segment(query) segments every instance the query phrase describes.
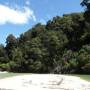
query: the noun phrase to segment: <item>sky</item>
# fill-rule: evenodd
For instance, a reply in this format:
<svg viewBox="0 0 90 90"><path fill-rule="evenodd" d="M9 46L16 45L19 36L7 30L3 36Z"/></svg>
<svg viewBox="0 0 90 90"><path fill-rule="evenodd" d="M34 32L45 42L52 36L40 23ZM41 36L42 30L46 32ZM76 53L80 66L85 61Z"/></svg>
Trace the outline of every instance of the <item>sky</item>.
<svg viewBox="0 0 90 90"><path fill-rule="evenodd" d="M13 34L14 36L19 37L19 35L25 32L29 29L36 24L40 22L40 23L44 24L49 20L56 16L63 16L61 15L75 12L82 12L84 10L83 7L80 6L81 0L0 0L0 44L4 44L5 46L6 38L9 34Z"/></svg>

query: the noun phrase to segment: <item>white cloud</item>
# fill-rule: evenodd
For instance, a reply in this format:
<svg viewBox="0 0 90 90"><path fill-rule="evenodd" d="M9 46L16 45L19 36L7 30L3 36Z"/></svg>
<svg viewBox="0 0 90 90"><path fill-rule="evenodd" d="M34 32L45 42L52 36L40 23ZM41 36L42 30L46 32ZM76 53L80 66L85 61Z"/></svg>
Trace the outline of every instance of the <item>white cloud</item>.
<svg viewBox="0 0 90 90"><path fill-rule="evenodd" d="M30 1L29 0L25 0L27 1L25 2L28 7L30 5Z"/></svg>
<svg viewBox="0 0 90 90"><path fill-rule="evenodd" d="M6 24L8 21L8 23L17 24L22 24L29 23L27 22L31 19L35 21L36 21L36 18L34 14L33 10L32 10L26 6L22 7L24 8L19 9L15 8L17 9L13 8L9 7L10 6L0 4L0 24ZM20 8L20 7L19 6L19 8Z"/></svg>

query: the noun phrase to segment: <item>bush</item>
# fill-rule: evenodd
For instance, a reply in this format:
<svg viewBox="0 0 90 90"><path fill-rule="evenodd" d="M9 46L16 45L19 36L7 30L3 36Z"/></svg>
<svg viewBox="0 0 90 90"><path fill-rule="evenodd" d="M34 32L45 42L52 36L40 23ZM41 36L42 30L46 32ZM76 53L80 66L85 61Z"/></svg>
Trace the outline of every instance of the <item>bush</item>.
<svg viewBox="0 0 90 90"><path fill-rule="evenodd" d="M0 64L0 71L7 71L7 64Z"/></svg>

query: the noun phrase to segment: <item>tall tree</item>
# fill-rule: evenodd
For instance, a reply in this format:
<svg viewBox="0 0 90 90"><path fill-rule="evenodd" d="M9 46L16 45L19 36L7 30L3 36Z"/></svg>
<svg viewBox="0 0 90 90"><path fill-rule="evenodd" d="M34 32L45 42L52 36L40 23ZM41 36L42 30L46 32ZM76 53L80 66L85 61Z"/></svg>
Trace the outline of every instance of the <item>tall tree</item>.
<svg viewBox="0 0 90 90"><path fill-rule="evenodd" d="M14 35L10 34L6 39L6 50L8 54L8 55L10 58L11 60L11 55L12 49L17 47L17 40Z"/></svg>
<svg viewBox="0 0 90 90"><path fill-rule="evenodd" d="M83 0L81 4L83 6L87 9L86 10L84 14L85 19L89 22L90 22L90 0Z"/></svg>
<svg viewBox="0 0 90 90"><path fill-rule="evenodd" d="M90 11L90 0L83 0L81 4L81 5L86 7L87 11Z"/></svg>
<svg viewBox="0 0 90 90"><path fill-rule="evenodd" d="M0 45L0 63L2 64L3 63L7 63L8 61L8 57L5 49L3 45Z"/></svg>

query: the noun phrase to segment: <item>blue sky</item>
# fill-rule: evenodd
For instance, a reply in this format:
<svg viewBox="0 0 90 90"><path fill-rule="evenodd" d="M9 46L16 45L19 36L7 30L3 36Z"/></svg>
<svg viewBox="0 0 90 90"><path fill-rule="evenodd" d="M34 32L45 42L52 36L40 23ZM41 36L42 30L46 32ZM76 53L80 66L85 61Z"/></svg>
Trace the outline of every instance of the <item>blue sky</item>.
<svg viewBox="0 0 90 90"><path fill-rule="evenodd" d="M80 5L81 0L0 0L0 43L5 44L6 38L9 34L12 34L16 36L17 37L22 33L23 33L33 26L34 25L39 22L43 23L44 24L50 19L54 18L53 17L58 15L61 16L64 14L75 12L79 12L83 11L83 9Z"/></svg>

